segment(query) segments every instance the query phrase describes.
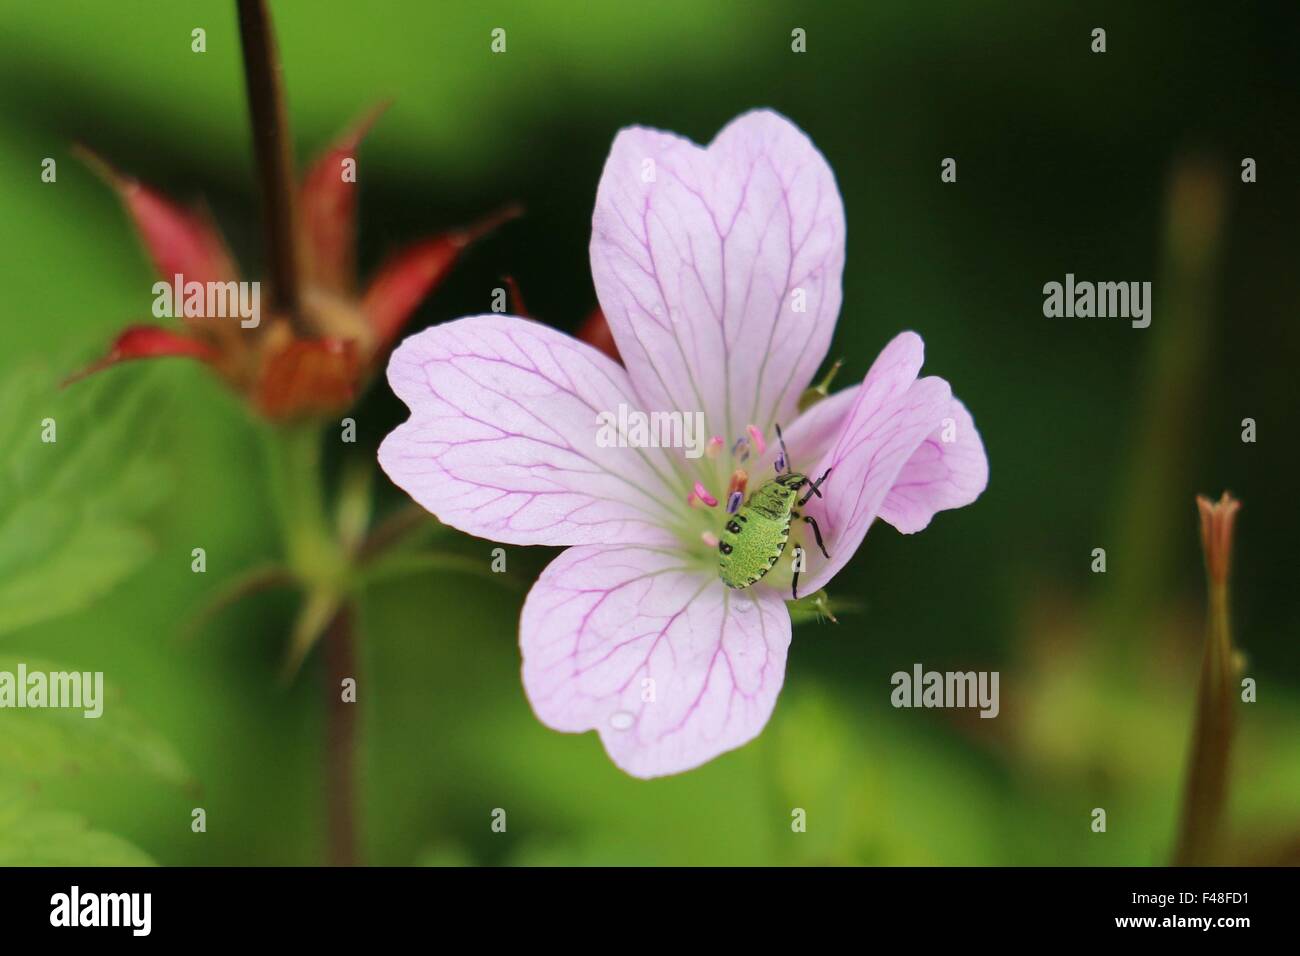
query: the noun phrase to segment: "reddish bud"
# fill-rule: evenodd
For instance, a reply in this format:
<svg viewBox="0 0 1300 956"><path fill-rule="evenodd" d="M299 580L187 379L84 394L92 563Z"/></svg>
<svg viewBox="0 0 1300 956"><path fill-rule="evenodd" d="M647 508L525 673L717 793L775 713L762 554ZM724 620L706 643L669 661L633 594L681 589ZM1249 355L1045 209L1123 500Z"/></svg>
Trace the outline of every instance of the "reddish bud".
<svg viewBox="0 0 1300 956"><path fill-rule="evenodd" d="M355 157L359 143L390 104L384 103L375 107L324 152L307 171L301 187L298 207L307 268L312 280L333 292L349 293L355 285L355 262L357 183L344 177L344 162Z"/></svg>
<svg viewBox="0 0 1300 956"><path fill-rule="evenodd" d="M360 375L360 363L355 342L330 339L308 340L296 339L271 355L264 362L254 398L255 403L262 414L274 419L286 419L326 413L346 407L354 400Z"/></svg>
<svg viewBox="0 0 1300 956"><path fill-rule="evenodd" d="M131 326L119 335L105 356L78 372L68 377L62 384L66 385L106 368L124 361L175 356L192 358L207 362L214 362L217 356L216 350L203 341L162 328L151 326Z"/></svg>
<svg viewBox="0 0 1300 956"><path fill-rule="evenodd" d="M1235 517L1242 504L1225 491L1216 503L1205 497L1198 495L1197 500L1200 515L1201 537L1207 572L1210 580L1218 584L1224 584L1229 576Z"/></svg>
<svg viewBox="0 0 1300 956"><path fill-rule="evenodd" d="M449 233L420 242L404 249L382 266L372 280L363 297L362 308L375 335L377 352L384 353L420 303L445 277L466 247L504 222L521 214L520 208L511 206L467 229Z"/></svg>
<svg viewBox="0 0 1300 956"><path fill-rule="evenodd" d="M158 275L169 282L178 273L188 281L225 281L237 278L238 272L217 229L206 214L185 209L133 179L119 173L105 161L83 146L74 151L118 193Z"/></svg>

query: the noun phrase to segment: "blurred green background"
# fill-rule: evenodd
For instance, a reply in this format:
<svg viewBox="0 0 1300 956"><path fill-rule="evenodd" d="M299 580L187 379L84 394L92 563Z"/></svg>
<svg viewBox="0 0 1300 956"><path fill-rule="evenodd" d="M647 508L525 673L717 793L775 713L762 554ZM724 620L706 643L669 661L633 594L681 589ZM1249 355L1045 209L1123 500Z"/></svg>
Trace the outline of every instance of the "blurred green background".
<svg viewBox="0 0 1300 956"><path fill-rule="evenodd" d="M918 537L876 526L831 595L859 606L837 624L797 627L783 693L769 727L756 742L679 778L636 782L610 764L594 735L556 735L534 720L520 685L516 626L524 589L555 551L510 548L511 584L450 572L414 574L370 589L362 604L359 691L364 860L384 864L1158 864L1171 854L1203 631L1203 590L1193 495L1230 489L1241 499L1233 617L1260 699L1241 708L1232 814L1235 851L1252 860L1300 837L1300 670L1294 472L1300 269L1296 20L1284 4L930 4L354 2L273 3L299 163L376 100L396 101L359 152L362 274L398 245L519 200L528 215L475 248L410 328L489 310L491 290L513 274L536 317L572 330L595 303L587 257L594 190L614 132L636 122L707 140L736 113L762 105L785 112L825 152L839 180L850 224L843 307L831 355L845 359L840 385L861 377L882 344L904 327L925 336L929 371L949 379L975 416L991 460L991 486L974 507L941 515ZM0 658L103 671L115 691L100 722L9 712L0 715L0 862L151 859L162 864L314 864L325 858L319 653L290 686L278 678L294 596L275 592L237 604L186 638L184 627L223 582L277 554L259 442L244 410L204 369L181 360L125 366L59 395L49 383L98 354L121 326L148 318L153 274L114 196L68 153L76 139L177 198L208 202L248 276L261 274L260 236L233 2L84 3L2 4L0 33ZM891 709L889 676L913 666L1001 671L1001 715ZM1042 317L1042 286L1070 272L1082 279L1154 281L1154 323ZM364 456L405 413L380 383L355 411ZM60 576L4 589L62 541ZM491 543L450 535L438 546L488 564ZM39 421L58 410L57 459L38 441ZM404 497L378 477L379 511L398 508ZM507 29L508 53L489 53L492 28ZM958 183L940 183L939 162L957 158ZM207 574L190 573L191 548L206 548ZM1090 53L1090 30L1106 28L1108 52ZM42 158L58 160L58 183L40 182ZM1108 833L1090 832L1092 808L1108 810ZM207 53L190 52L192 28L207 29ZM1258 161L1258 183L1239 180L1245 156ZM191 833L190 810L207 810L207 833ZM1095 547L1107 549L1107 574L1089 571ZM807 30L807 53L791 53L792 28ZM807 810L807 833L790 832L794 807ZM506 834L489 828L496 807L509 812ZM1240 440L1245 417L1257 420L1258 442Z"/></svg>

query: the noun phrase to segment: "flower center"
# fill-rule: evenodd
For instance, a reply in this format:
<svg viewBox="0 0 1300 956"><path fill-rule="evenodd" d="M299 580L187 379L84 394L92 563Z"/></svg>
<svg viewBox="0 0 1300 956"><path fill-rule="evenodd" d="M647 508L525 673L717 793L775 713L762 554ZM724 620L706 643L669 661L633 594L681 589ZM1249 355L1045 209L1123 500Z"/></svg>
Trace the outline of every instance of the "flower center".
<svg viewBox="0 0 1300 956"><path fill-rule="evenodd" d="M750 479L750 471L767 452L768 446L763 430L750 423L743 433L734 440L726 452L727 442L720 436L713 436L705 446L705 460L699 463L696 479L686 497L686 525L682 532L687 552L706 561L712 567L717 564L718 533L728 516L736 513L744 503ZM778 471L783 467L783 455L778 453L776 464Z"/></svg>

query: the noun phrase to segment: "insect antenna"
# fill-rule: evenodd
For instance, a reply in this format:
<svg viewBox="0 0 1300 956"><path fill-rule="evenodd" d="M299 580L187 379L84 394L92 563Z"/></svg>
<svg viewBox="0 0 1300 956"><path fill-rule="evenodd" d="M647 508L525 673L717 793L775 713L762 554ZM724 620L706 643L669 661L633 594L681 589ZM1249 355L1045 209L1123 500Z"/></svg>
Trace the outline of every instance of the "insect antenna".
<svg viewBox="0 0 1300 956"><path fill-rule="evenodd" d="M786 448L780 425L776 422L775 429L781 449L781 453L775 464L777 473L782 472L782 465L784 465L784 469L787 474L791 472L792 468Z"/></svg>

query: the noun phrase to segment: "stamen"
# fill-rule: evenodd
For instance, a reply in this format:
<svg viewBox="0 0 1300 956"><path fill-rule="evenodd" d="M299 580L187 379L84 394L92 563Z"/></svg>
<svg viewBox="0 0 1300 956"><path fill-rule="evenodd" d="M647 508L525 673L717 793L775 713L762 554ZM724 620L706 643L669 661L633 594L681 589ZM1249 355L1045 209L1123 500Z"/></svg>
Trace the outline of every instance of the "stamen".
<svg viewBox="0 0 1300 956"><path fill-rule="evenodd" d="M723 439L719 436L714 435L709 441L706 446L705 453L708 458L715 459L724 445Z"/></svg>
<svg viewBox="0 0 1300 956"><path fill-rule="evenodd" d="M709 507L716 507L718 503L717 499L711 495L701 482L696 481L691 495L705 504Z"/></svg>
<svg viewBox="0 0 1300 956"><path fill-rule="evenodd" d="M711 549L717 548L720 542L717 536L711 532L705 530L701 535L701 540Z"/></svg>
<svg viewBox="0 0 1300 956"><path fill-rule="evenodd" d="M747 432L754 445L759 456L764 455L766 448L766 444L762 433L755 425L751 424L747 426Z"/></svg>
<svg viewBox="0 0 1300 956"><path fill-rule="evenodd" d="M750 453L748 438L741 436L732 447L731 452L732 457L737 459L742 462L748 460Z"/></svg>
<svg viewBox="0 0 1300 956"><path fill-rule="evenodd" d="M729 483L729 491L726 509L728 514L734 514L739 508L743 500L748 478L747 473L742 469L735 469Z"/></svg>
<svg viewBox="0 0 1300 956"><path fill-rule="evenodd" d="M779 452L774 463L775 472L780 473L784 471L786 466L784 451Z"/></svg>

